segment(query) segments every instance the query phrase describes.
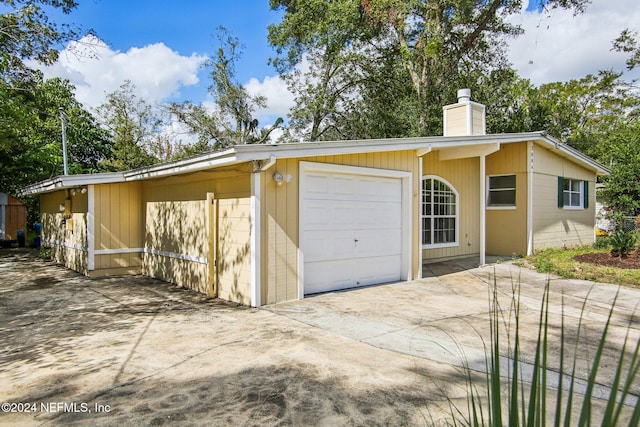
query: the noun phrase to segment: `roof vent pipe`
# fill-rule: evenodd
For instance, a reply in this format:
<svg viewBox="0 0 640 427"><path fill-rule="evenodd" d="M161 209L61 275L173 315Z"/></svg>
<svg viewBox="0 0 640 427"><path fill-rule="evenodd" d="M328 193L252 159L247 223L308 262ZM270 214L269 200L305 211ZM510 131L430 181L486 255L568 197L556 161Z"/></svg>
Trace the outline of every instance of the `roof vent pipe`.
<svg viewBox="0 0 640 427"><path fill-rule="evenodd" d="M471 101L471 89L467 88L463 89L459 89L457 92L458 102L461 103L466 103Z"/></svg>

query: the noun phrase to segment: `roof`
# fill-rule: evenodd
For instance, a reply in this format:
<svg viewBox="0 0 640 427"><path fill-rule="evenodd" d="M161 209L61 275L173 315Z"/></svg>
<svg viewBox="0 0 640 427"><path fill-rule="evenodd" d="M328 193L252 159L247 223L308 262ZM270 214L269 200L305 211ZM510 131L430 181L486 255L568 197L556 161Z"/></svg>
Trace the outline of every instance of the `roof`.
<svg viewBox="0 0 640 427"><path fill-rule="evenodd" d="M266 161L270 163L278 159L319 156L386 152L406 150L418 150L421 156L431 151L447 149L456 149L461 150L484 146L497 146L510 143L533 141L555 151L560 155L600 175L609 174L609 170L584 154L548 135L544 132L530 132L526 133L497 134L466 136L446 136L334 141L289 143L281 144L257 144L237 145L225 150L206 153L175 161L123 172L60 176L30 185L22 190L21 195L38 194L86 185L128 182L195 172L252 161Z"/></svg>

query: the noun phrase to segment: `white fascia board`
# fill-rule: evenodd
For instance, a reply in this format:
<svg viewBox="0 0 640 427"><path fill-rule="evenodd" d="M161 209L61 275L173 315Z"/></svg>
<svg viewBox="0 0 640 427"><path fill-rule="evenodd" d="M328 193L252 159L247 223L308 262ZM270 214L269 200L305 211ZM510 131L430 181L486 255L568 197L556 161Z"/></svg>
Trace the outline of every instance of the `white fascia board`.
<svg viewBox="0 0 640 427"><path fill-rule="evenodd" d="M89 185L115 183L124 181L124 175L120 172L114 173L90 174L60 176L33 184L21 190L19 195L32 195L46 193L69 188Z"/></svg>
<svg viewBox="0 0 640 427"><path fill-rule="evenodd" d="M601 176L610 174L610 170L582 152L552 137L547 135L543 132L541 132L541 138L534 140L543 143L553 150L554 149L560 152L560 155L573 160L582 166L595 172L596 174Z"/></svg>
<svg viewBox="0 0 640 427"><path fill-rule="evenodd" d="M236 146L238 160L243 161L268 159L272 156L279 158L290 158L333 155L355 154L409 150L422 150L461 146L470 146L478 144L501 143L527 141L541 137L541 133L524 133L520 134L507 134L489 135L455 136L446 137L442 136L386 139L312 142L257 145L246 145Z"/></svg>
<svg viewBox="0 0 640 427"><path fill-rule="evenodd" d="M146 179L190 173L240 163L236 155L234 148L225 151L198 156L173 162L125 172L124 175L126 181L142 180Z"/></svg>

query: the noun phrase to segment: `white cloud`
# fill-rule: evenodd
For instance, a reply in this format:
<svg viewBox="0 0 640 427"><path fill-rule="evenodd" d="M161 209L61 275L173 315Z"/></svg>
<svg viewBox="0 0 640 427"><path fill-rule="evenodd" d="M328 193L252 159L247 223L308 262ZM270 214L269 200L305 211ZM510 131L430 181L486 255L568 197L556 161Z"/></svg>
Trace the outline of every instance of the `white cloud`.
<svg viewBox="0 0 640 427"><path fill-rule="evenodd" d="M199 82L198 71L205 57L195 54L183 56L167 47L164 43L157 43L141 47L132 47L126 52L114 51L101 40L91 36L86 36L77 42L72 42L60 54L59 60L52 66L43 68L35 64L33 66L41 69L47 78L58 77L69 79L76 87L76 98L89 108L94 108L104 102L105 94L115 91L126 80L130 80L136 87L136 94L148 102L155 103L177 95L182 87L194 85Z"/></svg>
<svg viewBox="0 0 640 427"><path fill-rule="evenodd" d="M249 80L244 86L250 95L259 95L264 96L267 100L267 108L261 109L255 112L255 115L261 124L271 123L275 122L276 118L281 117L285 120L290 108L294 105L294 95L288 89L285 82L278 76L267 76L261 81L254 77Z"/></svg>
<svg viewBox="0 0 640 427"><path fill-rule="evenodd" d="M640 10L637 6L637 0L593 0L584 14L574 16L572 11L554 10L549 13L525 12L517 16L511 17L510 22L521 25L525 29L525 34L510 42L510 60L521 76L528 78L536 85L544 83L581 78L587 74L605 70L624 71L627 54L611 52L612 42L624 28L640 30Z"/></svg>

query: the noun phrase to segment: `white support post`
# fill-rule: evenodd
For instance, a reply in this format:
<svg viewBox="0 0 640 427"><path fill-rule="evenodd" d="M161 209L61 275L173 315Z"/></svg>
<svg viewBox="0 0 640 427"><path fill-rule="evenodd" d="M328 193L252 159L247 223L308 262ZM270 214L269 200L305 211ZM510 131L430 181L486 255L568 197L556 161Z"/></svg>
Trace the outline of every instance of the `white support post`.
<svg viewBox="0 0 640 427"><path fill-rule="evenodd" d="M87 190L88 203L87 220L87 253L88 261L87 259L88 270L91 271L95 270L95 185L88 185Z"/></svg>
<svg viewBox="0 0 640 427"><path fill-rule="evenodd" d="M533 183L534 173L533 175L534 167L534 146L532 141L529 141L527 146L529 154L527 182L527 256L531 256L533 253L534 242L533 223Z"/></svg>
<svg viewBox="0 0 640 427"><path fill-rule="evenodd" d="M251 176L251 229L250 233L251 239L250 247L251 267L251 307L259 307L261 304L261 252L260 248L261 242L261 194L260 190L261 186L261 171L256 171Z"/></svg>
<svg viewBox="0 0 640 427"><path fill-rule="evenodd" d="M480 163L480 238L480 265L486 265L486 155L481 155L479 159Z"/></svg>

